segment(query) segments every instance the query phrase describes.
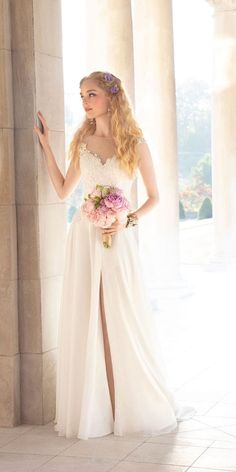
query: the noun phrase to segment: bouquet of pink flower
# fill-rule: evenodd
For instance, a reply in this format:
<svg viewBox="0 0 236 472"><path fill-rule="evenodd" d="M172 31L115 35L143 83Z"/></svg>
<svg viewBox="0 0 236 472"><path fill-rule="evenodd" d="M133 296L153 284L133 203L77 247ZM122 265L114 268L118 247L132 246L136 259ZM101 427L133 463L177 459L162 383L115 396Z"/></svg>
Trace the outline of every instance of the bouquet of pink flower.
<svg viewBox="0 0 236 472"><path fill-rule="evenodd" d="M84 215L96 226L103 228L110 227L116 219L121 223L125 223L127 219L127 215L130 209L130 205L123 193L123 190L117 187L105 185L97 185L92 192L91 192L84 198L85 202L81 205L81 209ZM111 247L112 241L112 236L109 234L102 234L103 245L107 248Z"/></svg>

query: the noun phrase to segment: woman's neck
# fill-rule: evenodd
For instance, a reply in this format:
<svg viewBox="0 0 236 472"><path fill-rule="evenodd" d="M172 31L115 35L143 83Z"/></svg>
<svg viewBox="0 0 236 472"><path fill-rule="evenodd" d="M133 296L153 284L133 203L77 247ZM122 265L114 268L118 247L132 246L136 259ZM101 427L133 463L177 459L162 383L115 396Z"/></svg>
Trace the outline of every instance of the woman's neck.
<svg viewBox="0 0 236 472"><path fill-rule="evenodd" d="M97 132L96 132L92 135L97 137L99 138L108 139L106 140L111 140L114 138L110 135L108 136L101 134L102 135L98 134L97 133Z"/></svg>

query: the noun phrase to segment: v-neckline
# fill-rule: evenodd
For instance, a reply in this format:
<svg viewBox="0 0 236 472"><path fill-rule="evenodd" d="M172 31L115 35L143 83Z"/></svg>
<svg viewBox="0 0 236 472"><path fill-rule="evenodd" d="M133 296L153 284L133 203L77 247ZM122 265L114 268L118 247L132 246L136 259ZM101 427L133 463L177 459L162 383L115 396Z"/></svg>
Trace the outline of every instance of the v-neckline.
<svg viewBox="0 0 236 472"><path fill-rule="evenodd" d="M110 157L105 159L105 161L103 161L102 157L98 154L97 153L92 151L88 149L87 144L87 143L82 142L81 144L83 145L85 150L90 154L96 158L101 164L103 166L105 166L107 162L108 161L109 161L113 160L116 156L114 153L114 155Z"/></svg>

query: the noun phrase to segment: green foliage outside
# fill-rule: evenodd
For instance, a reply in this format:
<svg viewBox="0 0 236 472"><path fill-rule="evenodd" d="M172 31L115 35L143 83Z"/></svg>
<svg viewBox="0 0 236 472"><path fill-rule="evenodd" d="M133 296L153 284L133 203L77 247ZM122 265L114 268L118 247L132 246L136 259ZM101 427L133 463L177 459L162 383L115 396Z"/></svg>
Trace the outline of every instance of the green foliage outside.
<svg viewBox="0 0 236 472"><path fill-rule="evenodd" d="M191 218L197 218L199 213L200 208L205 198L211 199L212 195L212 184L211 161L210 148L211 150L211 130L210 126L211 120L211 94L207 84L202 81L193 80L189 80L176 87L177 113L178 145L179 167L179 198L183 205L186 219Z"/></svg>
<svg viewBox="0 0 236 472"><path fill-rule="evenodd" d="M205 197L203 201L198 213L198 219L212 218L212 202L210 198L209 197Z"/></svg>
<svg viewBox="0 0 236 472"><path fill-rule="evenodd" d="M186 218L184 207L182 201L179 201L179 216L180 220L182 220Z"/></svg>
<svg viewBox="0 0 236 472"><path fill-rule="evenodd" d="M212 179L211 164L211 158L210 154L205 154L198 162L196 166L192 168L191 175L193 182L200 183L204 183L211 186Z"/></svg>

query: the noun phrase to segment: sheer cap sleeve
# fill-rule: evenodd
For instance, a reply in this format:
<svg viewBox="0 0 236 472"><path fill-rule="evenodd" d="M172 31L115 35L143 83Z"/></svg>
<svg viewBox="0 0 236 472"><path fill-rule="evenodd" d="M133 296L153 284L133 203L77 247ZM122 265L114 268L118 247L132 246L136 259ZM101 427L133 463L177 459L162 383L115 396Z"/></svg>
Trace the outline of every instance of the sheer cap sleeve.
<svg viewBox="0 0 236 472"><path fill-rule="evenodd" d="M146 143L146 141L144 137L139 137L137 143L137 144L142 143Z"/></svg>

